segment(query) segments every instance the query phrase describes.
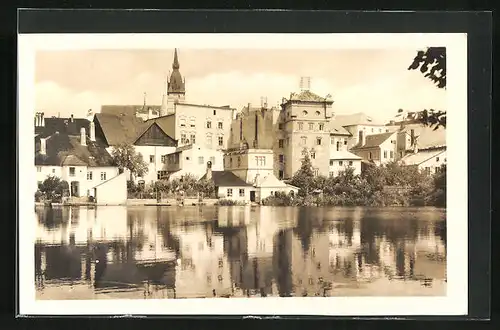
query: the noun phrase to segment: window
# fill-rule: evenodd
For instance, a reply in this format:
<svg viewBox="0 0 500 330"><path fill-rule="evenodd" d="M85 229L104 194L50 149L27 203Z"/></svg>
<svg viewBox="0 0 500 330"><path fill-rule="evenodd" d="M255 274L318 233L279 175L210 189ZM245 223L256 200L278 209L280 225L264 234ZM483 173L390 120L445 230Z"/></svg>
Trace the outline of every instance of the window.
<svg viewBox="0 0 500 330"><path fill-rule="evenodd" d="M304 123L300 122L298 124L298 130L303 130L303 124Z"/></svg>
<svg viewBox="0 0 500 330"><path fill-rule="evenodd" d="M207 121L206 124L206 128L210 128L209 129L212 127L211 123L212 125L211 121Z"/></svg>
<svg viewBox="0 0 500 330"><path fill-rule="evenodd" d="M41 172L41 168L42 170L41 166L37 166L37 172Z"/></svg>
<svg viewBox="0 0 500 330"><path fill-rule="evenodd" d="M232 157L230 157L229 160L230 168L232 168L233 164Z"/></svg>
<svg viewBox="0 0 500 330"><path fill-rule="evenodd" d="M369 152L369 159L372 159L372 154L373 153Z"/></svg>
<svg viewBox="0 0 500 330"><path fill-rule="evenodd" d="M336 150L339 151L340 151L340 141L337 141L336 146Z"/></svg>
<svg viewBox="0 0 500 330"><path fill-rule="evenodd" d="M196 136L195 134L191 134L190 136L191 144L195 144L196 142Z"/></svg>
<svg viewBox="0 0 500 330"><path fill-rule="evenodd" d="M190 118L190 127L194 128L196 126L195 123L195 118Z"/></svg>
<svg viewBox="0 0 500 330"><path fill-rule="evenodd" d="M394 152L392 151L390 151L390 157L391 159L394 158Z"/></svg>
<svg viewBox="0 0 500 330"><path fill-rule="evenodd" d="M106 172L101 172L100 175L100 177L102 181L106 180Z"/></svg>
<svg viewBox="0 0 500 330"><path fill-rule="evenodd" d="M52 173L55 173L56 171L54 167L52 170Z"/></svg>
<svg viewBox="0 0 500 330"><path fill-rule="evenodd" d="M213 110L213 114L215 117L216 114L216 110Z"/></svg>
<svg viewBox="0 0 500 330"><path fill-rule="evenodd" d="M213 147L212 146L212 135L208 134L206 136L206 146L209 148Z"/></svg>
<svg viewBox="0 0 500 330"><path fill-rule="evenodd" d="M322 143L322 138L318 138L320 137L316 138L316 143L317 145L321 145Z"/></svg>
<svg viewBox="0 0 500 330"><path fill-rule="evenodd" d="M347 140L344 140L344 145L347 145Z"/></svg>
<svg viewBox="0 0 500 330"><path fill-rule="evenodd" d="M353 161L349 161L349 166L353 166Z"/></svg>
<svg viewBox="0 0 500 330"><path fill-rule="evenodd" d="M439 157L436 157L436 162L439 162Z"/></svg>
<svg viewBox="0 0 500 330"><path fill-rule="evenodd" d="M319 169L318 168L314 168L313 170L314 176L318 176L319 174Z"/></svg>
<svg viewBox="0 0 500 330"><path fill-rule="evenodd" d="M329 174L330 177L334 177L334 172L332 171L330 171Z"/></svg>
<svg viewBox="0 0 500 330"><path fill-rule="evenodd" d="M161 155L161 163L166 163L167 159L167 155Z"/></svg>
<svg viewBox="0 0 500 330"><path fill-rule="evenodd" d="M333 144L331 145L335 144L335 139L332 135L330 138L330 144Z"/></svg>
<svg viewBox="0 0 500 330"><path fill-rule="evenodd" d="M182 118L181 120L180 118L180 127L186 127L186 120Z"/></svg>
<svg viewBox="0 0 500 330"><path fill-rule="evenodd" d="M265 166L265 156L255 156L256 161L256 165L259 166Z"/></svg>
<svg viewBox="0 0 500 330"><path fill-rule="evenodd" d="M93 172L89 171L87 173L87 180L89 180L89 181L93 179L92 173Z"/></svg>
<svg viewBox="0 0 500 330"><path fill-rule="evenodd" d="M334 160L332 159L330 159L329 164L331 166L335 165L334 164Z"/></svg>
<svg viewBox="0 0 500 330"><path fill-rule="evenodd" d="M311 159L315 159L315 154L316 156L315 151L311 151L310 153L310 157Z"/></svg>
<svg viewBox="0 0 500 330"><path fill-rule="evenodd" d="M307 143L307 137L301 137L301 143L302 145L306 145Z"/></svg>
<svg viewBox="0 0 500 330"><path fill-rule="evenodd" d="M223 136L219 136L218 139L218 144L219 146L223 146L224 141L223 140Z"/></svg>
<svg viewBox="0 0 500 330"><path fill-rule="evenodd" d="M278 129L281 130L284 128L284 124L283 123L279 123L278 125Z"/></svg>
<svg viewBox="0 0 500 330"><path fill-rule="evenodd" d="M313 130L314 128L314 124L313 123L309 123L308 126L309 130Z"/></svg>
<svg viewBox="0 0 500 330"><path fill-rule="evenodd" d="M210 159L211 164L214 165L215 163L215 156L211 156Z"/></svg>
<svg viewBox="0 0 500 330"><path fill-rule="evenodd" d="M155 156L154 155L150 155L149 157L149 161L150 163L154 163L155 161Z"/></svg>
<svg viewBox="0 0 500 330"><path fill-rule="evenodd" d="M319 124L319 130L322 131L324 130L324 124Z"/></svg>
<svg viewBox="0 0 500 330"><path fill-rule="evenodd" d="M284 174L283 170L279 170L279 175L278 175L280 180L282 180L284 178Z"/></svg>
<svg viewBox="0 0 500 330"><path fill-rule="evenodd" d="M305 110L302 112L303 116L307 116L308 112Z"/></svg>
<svg viewBox="0 0 500 330"><path fill-rule="evenodd" d="M199 156L198 158L198 162L200 165L204 164L204 157L203 156Z"/></svg>
<svg viewBox="0 0 500 330"><path fill-rule="evenodd" d="M425 172L426 174L430 174L431 172L431 171L430 167L425 167Z"/></svg>
<svg viewBox="0 0 500 330"><path fill-rule="evenodd" d="M218 122L218 129L223 129L223 122Z"/></svg>
<svg viewBox="0 0 500 330"><path fill-rule="evenodd" d="M321 115L320 111L317 111L315 112L317 116L320 116Z"/></svg>
<svg viewBox="0 0 500 330"><path fill-rule="evenodd" d="M282 139L280 139L278 140L279 148L283 148L284 146L284 140Z"/></svg>
<svg viewBox="0 0 500 330"><path fill-rule="evenodd" d="M382 133L382 129L380 127L379 132L380 133Z"/></svg>
<svg viewBox="0 0 500 330"><path fill-rule="evenodd" d="M227 190L227 197L232 197L232 190L233 189L229 188Z"/></svg>
<svg viewBox="0 0 500 330"><path fill-rule="evenodd" d="M371 128L371 132L373 133L374 132L374 128Z"/></svg>
<svg viewBox="0 0 500 330"><path fill-rule="evenodd" d="M241 157L238 156L237 161L237 167L240 167L241 165Z"/></svg>
<svg viewBox="0 0 500 330"><path fill-rule="evenodd" d="M69 170L69 176L75 176L75 167L70 167Z"/></svg>
<svg viewBox="0 0 500 330"><path fill-rule="evenodd" d="M186 134L181 134L181 143L184 144L185 144L187 139Z"/></svg>
<svg viewBox="0 0 500 330"><path fill-rule="evenodd" d="M279 163L284 163L284 155L280 154L279 157Z"/></svg>
<svg viewBox="0 0 500 330"><path fill-rule="evenodd" d="M438 167L435 168L435 172L436 174L440 173L440 170L442 170Z"/></svg>
<svg viewBox="0 0 500 330"><path fill-rule="evenodd" d="M384 154L384 158L387 158L387 152L385 149Z"/></svg>
<svg viewBox="0 0 500 330"><path fill-rule="evenodd" d="M157 179L159 180L164 179L167 175L167 171L161 170L162 171L158 171L157 174Z"/></svg>
<svg viewBox="0 0 500 330"><path fill-rule="evenodd" d="M339 161L339 166L343 166L343 161Z"/></svg>
<svg viewBox="0 0 500 330"><path fill-rule="evenodd" d="M240 197L244 197L245 195L245 189L239 189L239 195Z"/></svg>

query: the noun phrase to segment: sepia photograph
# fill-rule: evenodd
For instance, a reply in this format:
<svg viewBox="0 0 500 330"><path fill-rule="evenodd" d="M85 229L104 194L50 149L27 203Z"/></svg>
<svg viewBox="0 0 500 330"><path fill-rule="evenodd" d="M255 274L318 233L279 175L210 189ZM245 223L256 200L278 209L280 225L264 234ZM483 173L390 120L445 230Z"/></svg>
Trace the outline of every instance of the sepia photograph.
<svg viewBox="0 0 500 330"><path fill-rule="evenodd" d="M85 302L98 314L101 306L115 310L126 303L123 313L145 312L138 305L156 302L158 309L178 303L183 313L213 313L216 307L202 311L202 306L221 303L229 314L231 306L264 306L312 304L304 313L317 311L321 313L345 313L339 305L378 309L399 305L409 313L418 306L404 299L423 299L418 308L452 309L450 302L458 303L458 312L467 308L467 218L466 165L467 158L466 35L350 35L299 35L276 42L272 35L262 36L194 35L155 36L148 40L122 36L28 36L20 39L22 71L19 116L23 121L25 152L19 166L25 166L23 210L20 214L21 284L31 307L59 313L54 304L74 311ZM453 79L447 81L447 66Z"/></svg>

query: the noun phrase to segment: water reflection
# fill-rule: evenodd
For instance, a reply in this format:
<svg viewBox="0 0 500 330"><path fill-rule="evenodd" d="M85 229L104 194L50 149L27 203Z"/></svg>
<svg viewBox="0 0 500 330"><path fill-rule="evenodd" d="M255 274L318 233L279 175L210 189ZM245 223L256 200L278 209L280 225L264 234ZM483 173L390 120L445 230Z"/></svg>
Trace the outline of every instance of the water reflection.
<svg viewBox="0 0 500 330"><path fill-rule="evenodd" d="M380 209L346 208L200 207L141 207L131 208L106 206L94 208L67 207L50 209L36 208L37 226L37 241L35 247L35 274L38 299L161 298L232 297L271 296L408 295L445 295L446 263L445 210L429 208L390 208Z"/></svg>

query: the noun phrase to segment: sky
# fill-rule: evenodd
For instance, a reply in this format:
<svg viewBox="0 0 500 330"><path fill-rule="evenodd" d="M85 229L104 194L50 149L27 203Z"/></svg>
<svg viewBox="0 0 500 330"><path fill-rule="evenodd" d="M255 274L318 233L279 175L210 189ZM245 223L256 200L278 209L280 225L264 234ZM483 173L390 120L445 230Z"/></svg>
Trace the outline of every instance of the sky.
<svg viewBox="0 0 500 330"><path fill-rule="evenodd" d="M418 49L385 49L352 49L298 50L288 49L278 50L248 49L178 49L180 71L186 82L186 102L218 106L229 105L239 110L249 103L260 105L260 97L266 97L269 105L275 105L292 92L300 92L300 77L311 77L310 91L322 96L331 95L334 101L333 107L336 114L349 114L363 112L377 120L389 120L401 109L412 111L432 108L446 110L446 93L444 89L439 89L418 71L407 71ZM101 105L118 104L143 104L146 92L146 104L160 105L165 83L165 79L172 67L174 49L148 50L105 50L37 51L35 69L36 111L43 111L46 117L54 115L84 117L89 109L99 113Z"/></svg>

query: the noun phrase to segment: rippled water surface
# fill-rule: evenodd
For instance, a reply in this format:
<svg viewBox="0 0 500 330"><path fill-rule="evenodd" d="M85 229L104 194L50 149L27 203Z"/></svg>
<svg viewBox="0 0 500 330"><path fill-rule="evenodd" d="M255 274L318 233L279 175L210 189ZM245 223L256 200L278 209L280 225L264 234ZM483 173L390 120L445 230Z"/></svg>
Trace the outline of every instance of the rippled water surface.
<svg viewBox="0 0 500 330"><path fill-rule="evenodd" d="M100 206L96 208L72 207L48 209L36 208L37 240L35 247L35 268L37 299L123 299L270 296L373 296L446 295L446 214L444 209L427 208L315 208L234 206L226 207L122 207Z"/></svg>

